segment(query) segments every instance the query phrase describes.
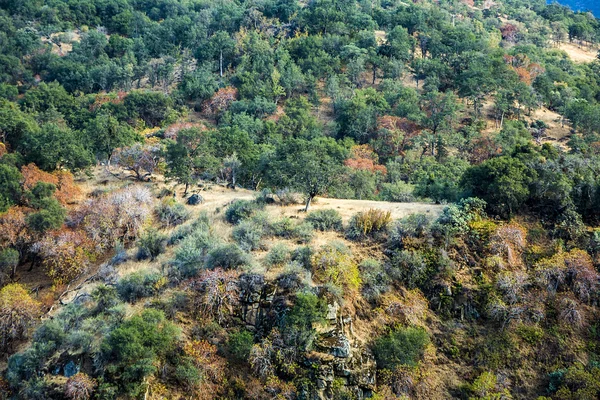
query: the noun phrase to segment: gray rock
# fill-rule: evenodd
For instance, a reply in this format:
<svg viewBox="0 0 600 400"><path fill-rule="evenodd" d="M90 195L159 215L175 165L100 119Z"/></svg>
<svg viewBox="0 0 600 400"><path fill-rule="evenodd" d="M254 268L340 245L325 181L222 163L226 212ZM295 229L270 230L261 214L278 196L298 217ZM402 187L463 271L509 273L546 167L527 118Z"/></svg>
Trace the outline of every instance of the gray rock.
<svg viewBox="0 0 600 400"><path fill-rule="evenodd" d="M189 198L188 196L187 203L189 205L195 205L202 204L204 201L203 197L198 194L192 194Z"/></svg>

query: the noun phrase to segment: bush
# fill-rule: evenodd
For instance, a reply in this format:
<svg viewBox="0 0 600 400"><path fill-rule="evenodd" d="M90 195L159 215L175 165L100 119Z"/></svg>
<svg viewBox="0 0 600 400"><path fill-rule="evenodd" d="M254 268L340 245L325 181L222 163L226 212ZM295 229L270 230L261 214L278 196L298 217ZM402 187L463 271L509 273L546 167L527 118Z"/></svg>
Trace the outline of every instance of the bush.
<svg viewBox="0 0 600 400"><path fill-rule="evenodd" d="M164 252L166 247L167 237L156 230L151 228L146 231L140 238L138 241L137 259L140 260L148 259L148 258L152 261L159 255Z"/></svg>
<svg viewBox="0 0 600 400"><path fill-rule="evenodd" d="M225 270L238 268L243 266L247 266L251 264L251 256L245 252L236 245L234 244L225 244L215 248L209 252L205 264L208 269L214 269L219 267L225 269Z"/></svg>
<svg viewBox="0 0 600 400"><path fill-rule="evenodd" d="M8 276L12 276L14 271L18 265L20 259L20 255L18 251L12 248L8 248L0 251L0 283L4 277Z"/></svg>
<svg viewBox="0 0 600 400"><path fill-rule="evenodd" d="M232 235L234 239L242 249L248 251L257 250L262 248L262 239L264 235L264 230L262 226L250 220L243 220L234 229Z"/></svg>
<svg viewBox="0 0 600 400"><path fill-rule="evenodd" d="M424 258L418 251L410 250L403 250L394 253L391 258L388 273L391 278L395 281L402 282L406 287L411 288L421 287L428 282L431 273L428 269Z"/></svg>
<svg viewBox="0 0 600 400"><path fill-rule="evenodd" d="M265 259L266 264L271 267L281 266L288 262L291 258L290 250L288 246L282 243L278 243L273 246L267 255Z"/></svg>
<svg viewBox="0 0 600 400"><path fill-rule="evenodd" d="M117 284L117 293L122 300L132 303L139 299L152 296L160 292L165 286L167 282L165 277L157 273L151 273L137 272L121 279Z"/></svg>
<svg viewBox="0 0 600 400"><path fill-rule="evenodd" d="M384 201L397 202L411 202L415 200L415 197L413 193L414 189L413 185L408 184L401 181L393 183L383 183L380 194L380 199Z"/></svg>
<svg viewBox="0 0 600 400"><path fill-rule="evenodd" d="M254 338L251 332L244 330L233 333L229 336L228 345L229 352L237 359L241 361L247 361L249 357L252 347L254 343Z"/></svg>
<svg viewBox="0 0 600 400"><path fill-rule="evenodd" d="M305 220L311 224L316 230L323 231L327 231L331 230L336 231L341 231L343 227L342 218L338 211L331 209L324 210L319 210L311 212L308 214Z"/></svg>
<svg viewBox="0 0 600 400"><path fill-rule="evenodd" d="M354 215L350 220L346 235L349 239L358 240L368 238L376 239L381 235L386 233L391 223L391 212L375 209L371 209L365 212L360 212Z"/></svg>
<svg viewBox="0 0 600 400"><path fill-rule="evenodd" d="M281 331L287 345L303 350L310 348L315 336L316 332L314 328L314 324L324 322L327 310L327 305L324 300L311 293L304 294L299 292L296 296L294 305L287 313L282 321L282 327Z"/></svg>
<svg viewBox="0 0 600 400"><path fill-rule="evenodd" d="M378 367L393 370L400 365L415 366L422 357L425 349L430 341L428 334L423 328L411 327L404 327L395 330L384 336L377 339L374 343L372 348Z"/></svg>
<svg viewBox="0 0 600 400"><path fill-rule="evenodd" d="M312 257L312 273L316 281L323 283L330 283L345 288L343 289L357 290L361 282L360 273L357 265L353 259L350 251L344 245L334 242L320 248Z"/></svg>
<svg viewBox="0 0 600 400"><path fill-rule="evenodd" d="M225 218L229 223L236 224L241 221L250 217L258 210L262 209L262 205L254 201L246 200L235 200L228 206L225 212Z"/></svg>
<svg viewBox="0 0 600 400"><path fill-rule="evenodd" d="M284 217L274 222L270 226L270 231L274 236L289 239L293 237L294 235L295 222L291 218L287 217Z"/></svg>
<svg viewBox="0 0 600 400"><path fill-rule="evenodd" d="M210 229L207 222L208 221L200 220L194 222L191 231L185 234L185 238L182 239L179 246L175 249L175 256L171 263L172 267L171 274L183 279L195 276L205 265L206 258L209 251L218 245L219 241L213 234ZM181 226L182 229L187 226Z"/></svg>
<svg viewBox="0 0 600 400"><path fill-rule="evenodd" d="M309 223L300 223L294 227L293 233L293 237L295 238L298 243L302 243L304 244L309 243L312 239L314 235L314 230L313 226Z"/></svg>
<svg viewBox="0 0 600 400"><path fill-rule="evenodd" d="M368 301L375 302L390 289L390 278L386 273L381 263L377 260L369 258L359 264L359 268L363 282L361 289L361 292L364 298Z"/></svg>
<svg viewBox="0 0 600 400"><path fill-rule="evenodd" d="M174 226L179 225L183 223L189 219L191 213L188 211L184 205L178 202L173 198L167 198L162 201L157 207L155 211L157 216L161 223L167 226Z"/></svg>
<svg viewBox="0 0 600 400"><path fill-rule="evenodd" d="M431 221L425 214L412 214L399 220L394 224L390 230L388 237L388 242L387 247L392 250L404 248L404 245L407 238L422 238L430 235Z"/></svg>
<svg viewBox="0 0 600 400"><path fill-rule="evenodd" d="M292 253L291 257L292 261L296 262L303 267L310 270L312 265L312 258L314 251L312 247L308 246L302 246L296 248Z"/></svg>
<svg viewBox="0 0 600 400"><path fill-rule="evenodd" d="M292 205L300 203L299 202L298 194L294 192L287 188L276 191L276 194L279 199L280 203L285 206Z"/></svg>
<svg viewBox="0 0 600 400"><path fill-rule="evenodd" d="M197 219L192 222L192 223L181 226L174 230L169 239L169 244L173 245L178 243L191 234L198 231L204 231L208 232L210 230L211 222L209 217L207 213L203 211L200 214Z"/></svg>

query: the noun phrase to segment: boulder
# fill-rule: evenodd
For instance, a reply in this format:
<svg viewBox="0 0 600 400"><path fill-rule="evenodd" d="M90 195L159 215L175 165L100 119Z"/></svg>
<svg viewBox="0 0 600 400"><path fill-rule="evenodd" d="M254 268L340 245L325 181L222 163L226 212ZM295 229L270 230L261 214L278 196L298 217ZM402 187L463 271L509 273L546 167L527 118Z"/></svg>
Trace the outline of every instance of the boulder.
<svg viewBox="0 0 600 400"><path fill-rule="evenodd" d="M198 194L192 194L189 198L188 196L187 203L189 205L195 205L202 204L204 201L203 197Z"/></svg>

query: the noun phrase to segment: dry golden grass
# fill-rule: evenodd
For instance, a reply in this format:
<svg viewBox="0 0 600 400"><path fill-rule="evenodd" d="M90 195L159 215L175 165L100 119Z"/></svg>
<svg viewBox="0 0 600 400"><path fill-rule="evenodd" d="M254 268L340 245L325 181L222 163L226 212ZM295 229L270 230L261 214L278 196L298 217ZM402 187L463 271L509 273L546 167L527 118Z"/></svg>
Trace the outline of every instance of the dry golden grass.
<svg viewBox="0 0 600 400"><path fill-rule="evenodd" d="M576 44L572 43L565 42L558 45L558 49L565 51L572 61L576 63L589 63L595 61L598 53L598 48L594 46L580 46Z"/></svg>

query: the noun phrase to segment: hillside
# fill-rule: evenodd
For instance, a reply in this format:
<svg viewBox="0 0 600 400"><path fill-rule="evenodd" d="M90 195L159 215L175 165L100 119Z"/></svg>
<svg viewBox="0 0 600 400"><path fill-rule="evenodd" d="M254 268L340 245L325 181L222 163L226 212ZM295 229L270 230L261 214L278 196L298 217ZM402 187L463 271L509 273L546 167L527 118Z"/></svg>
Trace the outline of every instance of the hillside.
<svg viewBox="0 0 600 400"><path fill-rule="evenodd" d="M592 400L600 398L600 113L600 23L594 16L541 0L454 0L450 1L276 0L0 0L0 399L104 400L155 399L405 400L480 399Z"/></svg>

